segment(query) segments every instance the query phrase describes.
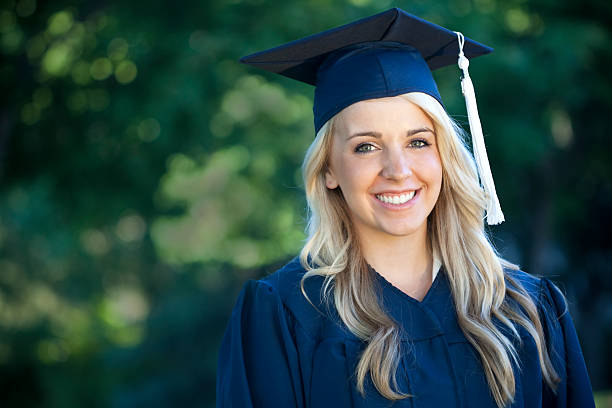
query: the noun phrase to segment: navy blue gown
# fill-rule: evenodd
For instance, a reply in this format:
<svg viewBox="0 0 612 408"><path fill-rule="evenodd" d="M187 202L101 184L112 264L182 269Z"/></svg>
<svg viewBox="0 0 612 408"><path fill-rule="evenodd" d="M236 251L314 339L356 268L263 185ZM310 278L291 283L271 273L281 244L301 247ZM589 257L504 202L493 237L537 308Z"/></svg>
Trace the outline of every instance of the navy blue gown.
<svg viewBox="0 0 612 408"><path fill-rule="evenodd" d="M349 407L497 407L488 387L478 354L464 336L458 325L446 273L441 269L423 300L419 302L398 289L372 269L386 311L402 326L402 355L397 374L399 390L414 396L394 402L382 398L367 375L365 385L365 399L356 389L355 368L364 343L351 333L341 321L333 307L328 308L320 302L320 289L323 278L318 276L306 279L305 288L311 300L322 313L317 312L301 293L299 284L304 271L296 257L277 272L260 280L249 280L244 286L235 305L220 348L217 378L217 407L316 407L344 408ZM524 343L519 349L521 367L514 367L516 383L515 407L594 407L592 390L575 329L560 292L549 280L518 271L513 272L537 302L554 366L562 379L556 394L552 393L543 381L535 344L526 331L519 329Z"/></svg>

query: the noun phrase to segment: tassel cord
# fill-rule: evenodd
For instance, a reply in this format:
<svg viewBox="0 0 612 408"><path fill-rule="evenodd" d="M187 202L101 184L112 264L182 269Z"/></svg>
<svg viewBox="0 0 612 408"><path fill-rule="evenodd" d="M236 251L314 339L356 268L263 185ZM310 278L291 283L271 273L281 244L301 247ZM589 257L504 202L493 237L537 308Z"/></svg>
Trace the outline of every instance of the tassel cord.
<svg viewBox="0 0 612 408"><path fill-rule="evenodd" d="M465 98L474 155L480 178L481 183L485 193L487 201L486 215L488 224L493 225L498 224L504 221L504 216L498 199L486 150L483 133L478 112L474 87L468 71L469 61L464 55L463 48L465 39L462 33L456 32L459 43L459 54L458 65L462 72L461 87Z"/></svg>

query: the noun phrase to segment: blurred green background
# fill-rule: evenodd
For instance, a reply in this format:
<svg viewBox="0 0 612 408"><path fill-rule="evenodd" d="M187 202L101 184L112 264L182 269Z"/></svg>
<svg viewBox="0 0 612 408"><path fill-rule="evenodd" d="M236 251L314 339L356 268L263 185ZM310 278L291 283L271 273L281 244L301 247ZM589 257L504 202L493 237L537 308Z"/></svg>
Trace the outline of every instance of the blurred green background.
<svg viewBox="0 0 612 408"><path fill-rule="evenodd" d="M121 407L214 406L217 350L234 301L244 281L270 273L299 252L304 235L305 204L299 166L313 135L311 104L313 91L309 86L246 67L236 61L241 56L397 6L496 48L493 54L473 60L471 67L492 167L507 222L490 230L501 253L531 273L552 277L567 294L600 407L612 406L609 390L612 386L612 289L611 272L612 148L608 134L612 100L610 69L612 62L612 4L608 1L533 0L349 1L220 0L168 2L152 0L146 2L1 0L0 13L2 106L0 112L0 405L4 407ZM457 66L437 70L435 75L449 112L468 127Z"/></svg>

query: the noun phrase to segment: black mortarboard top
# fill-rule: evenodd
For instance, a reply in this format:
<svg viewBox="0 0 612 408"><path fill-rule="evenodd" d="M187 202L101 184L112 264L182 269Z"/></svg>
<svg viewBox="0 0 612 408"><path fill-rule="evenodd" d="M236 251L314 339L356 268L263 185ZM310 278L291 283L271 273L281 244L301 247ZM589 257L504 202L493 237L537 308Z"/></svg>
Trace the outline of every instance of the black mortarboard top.
<svg viewBox="0 0 612 408"><path fill-rule="evenodd" d="M313 109L315 129L317 133L329 119L346 107L359 101L394 96L411 92L422 92L430 95L443 104L431 71L457 62L463 73L461 84L465 98L472 137L474 154L479 171L480 179L488 199L487 208L487 219L489 224L498 224L504 220L496 193L487 156L478 113L473 85L468 73L469 59L492 52L491 48L465 37L461 34L421 19L398 8L393 9L267 50L243 57L241 62L316 86Z"/></svg>
<svg viewBox="0 0 612 408"><path fill-rule="evenodd" d="M430 72L446 65L456 64L459 51L457 36L455 32L412 15L398 8L393 9L267 50L243 57L241 62L316 86L313 111L316 131L330 118L349 105L358 101L402 94L417 91L428 93L442 103L437 87ZM489 53L493 49L465 37L464 54L468 59Z"/></svg>

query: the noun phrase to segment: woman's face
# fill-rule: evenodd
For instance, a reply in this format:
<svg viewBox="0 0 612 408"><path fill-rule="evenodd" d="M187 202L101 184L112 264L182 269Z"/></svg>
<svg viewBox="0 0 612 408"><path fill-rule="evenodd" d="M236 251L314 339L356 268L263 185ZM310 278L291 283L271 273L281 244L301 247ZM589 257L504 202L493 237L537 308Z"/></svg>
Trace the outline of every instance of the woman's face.
<svg viewBox="0 0 612 408"><path fill-rule="evenodd" d="M442 169L432 121L419 107L399 96L357 102L344 109L335 120L332 146L326 174L326 186L331 189L340 188L347 203L354 224L359 234L404 236L416 233L426 233L427 218L434 207L440 192L442 180Z"/></svg>

